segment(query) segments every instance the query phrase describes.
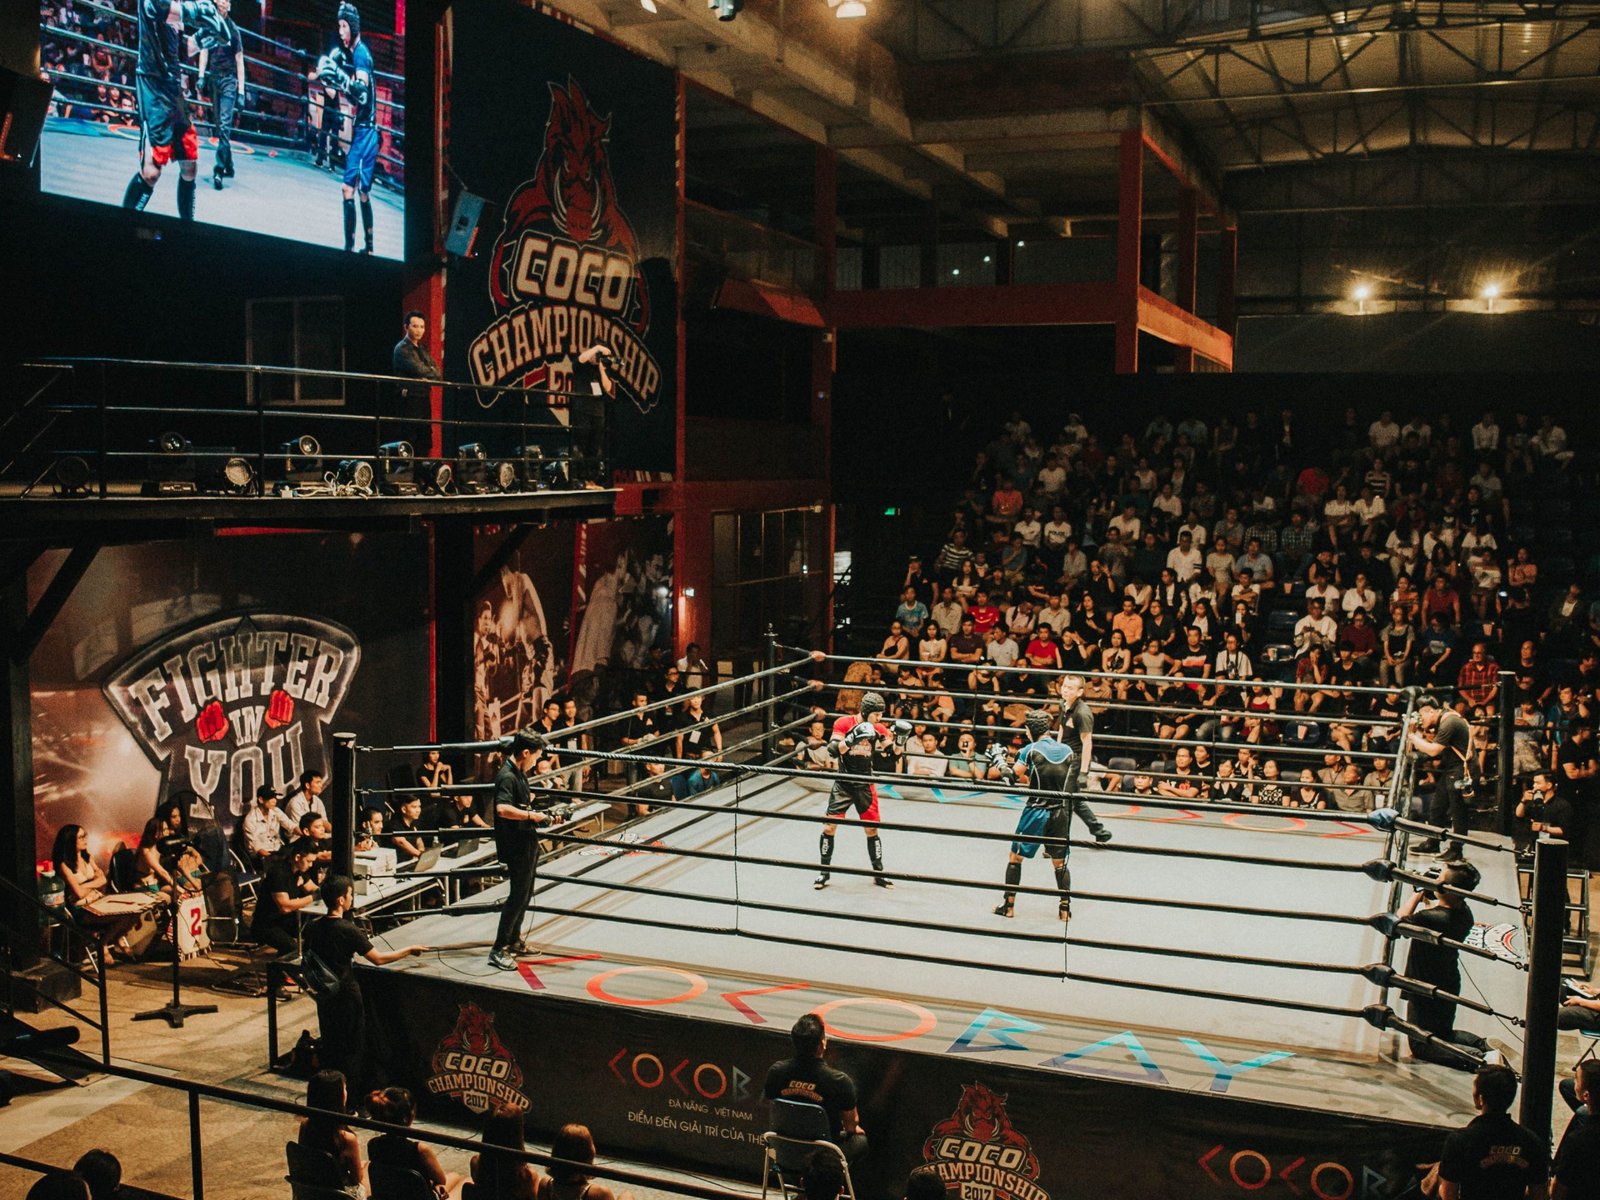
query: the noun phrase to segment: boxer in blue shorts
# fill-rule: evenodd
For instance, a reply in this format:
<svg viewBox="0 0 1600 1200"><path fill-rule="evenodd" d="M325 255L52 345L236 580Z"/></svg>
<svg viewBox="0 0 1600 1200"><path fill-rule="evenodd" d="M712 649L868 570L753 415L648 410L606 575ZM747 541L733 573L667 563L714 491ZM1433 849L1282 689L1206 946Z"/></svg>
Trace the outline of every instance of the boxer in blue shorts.
<svg viewBox="0 0 1600 1200"><path fill-rule="evenodd" d="M373 252L373 214L370 197L376 167L379 139L376 123L376 98L373 80L373 59L370 51L361 38L361 19L355 5L346 0L338 6L337 16L340 45L318 63L318 81L326 89L349 98L353 111L353 130L342 179L344 234L344 250L353 252L358 197L364 235L364 254Z"/></svg>
<svg viewBox="0 0 1600 1200"><path fill-rule="evenodd" d="M1012 842L1004 879L1008 887L994 913L1007 918L1014 916L1015 886L1020 883L1023 859L1033 857L1042 845L1041 839L1050 839L1045 852L1051 861L1059 893L1058 916L1064 922L1070 919L1070 872L1067 864L1072 811L1069 793L1076 779L1076 756L1071 747L1052 736L1050 715L1041 710L1032 710L1023 719L1030 741L1019 753L1014 766L1001 767L1008 782L1023 775L1028 789L1024 808L1016 827L1017 840Z"/></svg>

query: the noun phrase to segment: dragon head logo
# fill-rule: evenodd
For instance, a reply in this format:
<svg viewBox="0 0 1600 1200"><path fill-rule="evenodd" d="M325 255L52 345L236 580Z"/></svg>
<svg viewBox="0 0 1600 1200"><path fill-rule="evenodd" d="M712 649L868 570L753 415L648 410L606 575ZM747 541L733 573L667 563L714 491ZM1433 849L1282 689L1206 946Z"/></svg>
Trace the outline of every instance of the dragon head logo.
<svg viewBox="0 0 1600 1200"><path fill-rule="evenodd" d="M1014 1127L1006 1107L1007 1096L976 1082L962 1085L960 1098L952 1115L933 1126L923 1148L924 1160L935 1166L946 1183L965 1197L1001 1198L1005 1200L1049 1200L1048 1194L1036 1183L1041 1167L1028 1138Z"/></svg>
<svg viewBox="0 0 1600 1200"><path fill-rule="evenodd" d="M433 1074L427 1081L428 1091L436 1095L448 1095L462 1102L469 1111L480 1114L495 1106L527 1109L529 1100L520 1090L523 1075L519 1065L494 1028L495 1015L470 1002L458 1005L458 1013L454 1029L437 1044L431 1062Z"/></svg>

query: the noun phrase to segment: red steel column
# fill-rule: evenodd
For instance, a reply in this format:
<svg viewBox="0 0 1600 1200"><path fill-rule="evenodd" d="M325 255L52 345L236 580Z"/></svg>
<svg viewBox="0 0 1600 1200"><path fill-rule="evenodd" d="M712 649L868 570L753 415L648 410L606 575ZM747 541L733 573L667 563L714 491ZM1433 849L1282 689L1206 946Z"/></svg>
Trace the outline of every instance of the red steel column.
<svg viewBox="0 0 1600 1200"><path fill-rule="evenodd" d="M1142 193L1143 133L1133 129L1120 135L1119 156L1117 251L1117 316L1115 342L1115 370L1119 373L1135 373L1138 368L1138 296L1142 227Z"/></svg>

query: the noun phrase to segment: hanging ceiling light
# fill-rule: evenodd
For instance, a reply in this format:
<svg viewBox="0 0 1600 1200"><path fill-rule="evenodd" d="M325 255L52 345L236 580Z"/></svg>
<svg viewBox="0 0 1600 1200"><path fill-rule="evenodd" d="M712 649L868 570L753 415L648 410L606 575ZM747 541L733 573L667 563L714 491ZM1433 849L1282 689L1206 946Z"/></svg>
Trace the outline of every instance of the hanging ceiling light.
<svg viewBox="0 0 1600 1200"><path fill-rule="evenodd" d="M857 19L867 17L869 10L867 0L829 0L830 6L834 11L835 17L839 19Z"/></svg>

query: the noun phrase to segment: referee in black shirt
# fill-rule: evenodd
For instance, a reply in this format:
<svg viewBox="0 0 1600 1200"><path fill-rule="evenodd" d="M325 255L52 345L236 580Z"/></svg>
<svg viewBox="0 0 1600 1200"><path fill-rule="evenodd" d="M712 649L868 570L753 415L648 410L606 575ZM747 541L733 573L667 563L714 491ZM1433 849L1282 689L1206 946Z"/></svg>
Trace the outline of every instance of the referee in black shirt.
<svg viewBox="0 0 1600 1200"><path fill-rule="evenodd" d="M532 900L539 851L537 827L549 823L549 816L535 808L527 777L544 745L543 739L529 732L520 732L512 737L508 754L494 782L494 835L498 856L507 868L509 879L508 893L500 917L489 961L496 969L515 970L516 955L532 952L521 935L522 919Z"/></svg>

